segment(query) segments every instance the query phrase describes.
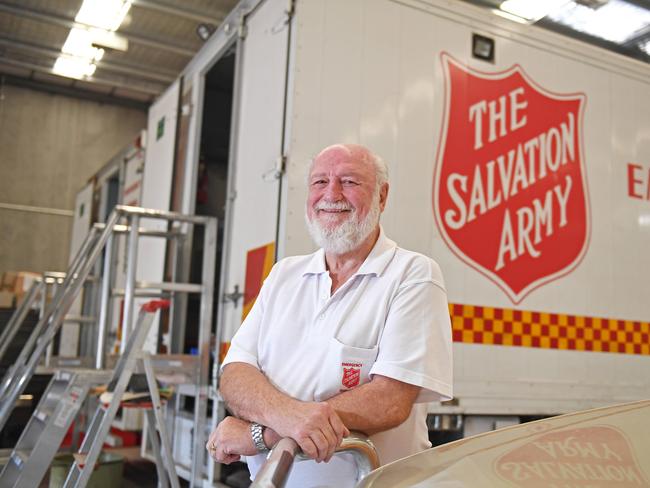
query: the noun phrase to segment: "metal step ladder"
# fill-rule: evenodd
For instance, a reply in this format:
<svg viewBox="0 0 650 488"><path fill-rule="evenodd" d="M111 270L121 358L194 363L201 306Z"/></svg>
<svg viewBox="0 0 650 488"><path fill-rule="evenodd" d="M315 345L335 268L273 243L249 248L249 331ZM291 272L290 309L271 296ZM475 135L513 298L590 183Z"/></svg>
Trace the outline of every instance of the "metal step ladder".
<svg viewBox="0 0 650 488"><path fill-rule="evenodd" d="M111 372L94 370L81 370L79 371L59 371L54 375L10 456L8 462L0 474L0 487L19 487L30 488L38 486L46 473L64 438L92 387L107 383Z"/></svg>
<svg viewBox="0 0 650 488"><path fill-rule="evenodd" d="M0 363L10 363L13 367L12 374L19 362L9 353L16 350L23 351L27 346L31 347L38 339L42 329L37 327L31 328L27 327L30 315L30 310L38 309L38 321L42 320L47 313L50 300L55 297L59 286L63 284L66 274L59 272L46 271L34 281L0 334ZM64 323L94 324L97 320L95 316L69 315L63 318ZM45 366L49 365L52 354L52 342L47 347L45 359ZM7 381L3 381L0 385L6 385ZM27 336L27 341L22 340Z"/></svg>
<svg viewBox="0 0 650 488"><path fill-rule="evenodd" d="M113 371L95 370L60 371L54 376L11 455L8 463L0 474L0 488L30 488L39 485L57 452L59 447L92 387L109 383L111 399L107 404L99 403L64 485L68 487L84 487L88 482L133 373L138 371L138 367L144 370L151 402L144 405L149 423L155 429L149 429L149 439L154 447L155 459L160 486L178 488L179 482L176 474L165 424L162 414L162 406L150 356L142 348L157 310L169 307L169 300L155 300L143 305L134 332L129 338L124 355L122 355Z"/></svg>
<svg viewBox="0 0 650 488"><path fill-rule="evenodd" d="M111 232L105 232L100 235L97 230L92 228L71 265L65 279L54 297L50 306L36 325L13 366L7 370L0 384L0 430L4 427L18 398L33 375L37 365L46 349L55 336L64 320L65 316L99 256L108 237ZM114 213L112 226L116 223L119 216Z"/></svg>
<svg viewBox="0 0 650 488"><path fill-rule="evenodd" d="M44 359L51 365L45 368L51 374L53 365L59 364L59 370L69 370L71 365L63 365L59 358L49 357L46 352L65 320L74 301L102 258L100 297L94 355L91 359L96 370L105 369L108 358L107 343L113 300L123 298L121 354L126 355L126 347L135 331L135 316L136 298L169 298L171 302L169 315L175 318L183 313L183 300L189 293L200 296L198 328L198 354L188 382L195 387L194 424L206 425L208 399L211 395L209 371L217 237L217 222L215 218L118 205L110 215L105 224L94 224L66 273L63 282L58 286L49 306L37 324L15 363L7 372L0 383L0 430L4 427L18 399ZM185 237L197 226L203 227L201 278L199 283L179 283L173 270L171 282L148 282L136 280L139 238L161 238L167 240L176 253L174 270L183 258ZM193 439L193 457L189 479L191 486L201 486L205 480L204 471L206 465L205 436L201 430ZM117 253L120 234L127 236L126 254L126 276L123 290L114 287L116 261L113 256ZM142 221L159 223L156 227L144 228L139 226ZM177 467L170 456L168 466ZM156 409L149 422L154 425ZM169 421L173 423L172 412ZM179 329L184 330L184 322ZM142 356L143 367L146 362Z"/></svg>
<svg viewBox="0 0 650 488"><path fill-rule="evenodd" d="M170 485L174 488L180 487L175 467L168 435L162 413L162 406L151 360L149 353L141 350L153 322L155 312L160 309L169 307L169 300L154 300L143 305L133 334L129 337L124 353L118 362L108 385L114 385L110 402L106 404L100 403L87 430L85 437L64 484L65 488L84 487L89 480L111 426L133 373L137 371L138 366L143 369L146 376L151 405L147 405L146 413L149 424L154 427L148 430L150 441L154 447L159 486L166 487ZM156 429L160 437L156 433Z"/></svg>

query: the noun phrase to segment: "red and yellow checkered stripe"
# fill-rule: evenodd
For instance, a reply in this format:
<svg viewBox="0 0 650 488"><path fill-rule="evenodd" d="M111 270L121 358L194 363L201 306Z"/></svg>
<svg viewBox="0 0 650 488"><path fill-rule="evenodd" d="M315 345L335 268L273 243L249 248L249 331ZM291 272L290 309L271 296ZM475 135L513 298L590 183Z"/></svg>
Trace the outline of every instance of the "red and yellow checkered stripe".
<svg viewBox="0 0 650 488"><path fill-rule="evenodd" d="M515 346L584 351L595 351L646 355L650 355L650 322L633 321L518 310L459 304L450 304L449 308L452 322L453 338L454 342Z"/></svg>

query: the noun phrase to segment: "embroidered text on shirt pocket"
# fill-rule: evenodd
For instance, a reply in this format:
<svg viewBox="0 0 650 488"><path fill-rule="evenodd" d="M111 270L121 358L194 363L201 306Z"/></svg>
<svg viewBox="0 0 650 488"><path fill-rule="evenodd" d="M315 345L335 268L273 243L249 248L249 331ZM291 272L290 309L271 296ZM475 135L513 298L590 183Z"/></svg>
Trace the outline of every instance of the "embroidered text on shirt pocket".
<svg viewBox="0 0 650 488"><path fill-rule="evenodd" d="M335 338L331 338L328 345L328 351L322 371L316 401L323 401L339 393L356 387L369 381L369 372L377 357L378 345L371 348L361 348L344 344Z"/></svg>

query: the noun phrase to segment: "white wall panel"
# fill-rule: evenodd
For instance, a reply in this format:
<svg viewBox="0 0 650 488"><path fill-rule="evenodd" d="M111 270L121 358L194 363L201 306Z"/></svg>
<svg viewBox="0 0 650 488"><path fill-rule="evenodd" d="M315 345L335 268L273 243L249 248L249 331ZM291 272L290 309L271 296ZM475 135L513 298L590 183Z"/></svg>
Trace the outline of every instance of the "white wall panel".
<svg viewBox="0 0 650 488"><path fill-rule="evenodd" d="M77 194L75 198L74 211L74 217L72 229L72 235L70 245L69 262L72 262L89 232L92 214L94 182L90 182L81 189Z"/></svg>
<svg viewBox="0 0 650 488"><path fill-rule="evenodd" d="M154 103L149 110L147 132L147 143L142 185L141 207L168 211L170 208L178 112L180 80L176 80ZM139 239L136 281L162 282L164 274L166 241L159 238L144 237ZM155 353L158 330L158 320L157 318L143 348ZM167 222L162 220L142 219L141 226L150 229L167 230ZM137 318L137 307L148 299L136 299L135 304Z"/></svg>
<svg viewBox="0 0 650 488"><path fill-rule="evenodd" d="M147 134L147 144L143 177L141 203L142 207L169 211L170 207L176 132L180 82L176 80L167 90L151 107L149 111ZM162 281L164 268L165 241L160 239L142 238L138 253L137 279L156 282ZM141 224L150 228L166 229L166 222L158 220L145 220Z"/></svg>

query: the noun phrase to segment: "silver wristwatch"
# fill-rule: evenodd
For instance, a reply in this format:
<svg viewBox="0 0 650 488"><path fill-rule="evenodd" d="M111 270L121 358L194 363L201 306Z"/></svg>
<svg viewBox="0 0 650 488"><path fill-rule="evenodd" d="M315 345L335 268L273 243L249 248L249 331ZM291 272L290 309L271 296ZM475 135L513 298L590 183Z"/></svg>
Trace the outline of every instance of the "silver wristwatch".
<svg viewBox="0 0 650 488"><path fill-rule="evenodd" d="M264 441L263 436L263 431L264 427L257 423L251 423L250 428L251 436L254 444L258 452L266 452L269 450Z"/></svg>

